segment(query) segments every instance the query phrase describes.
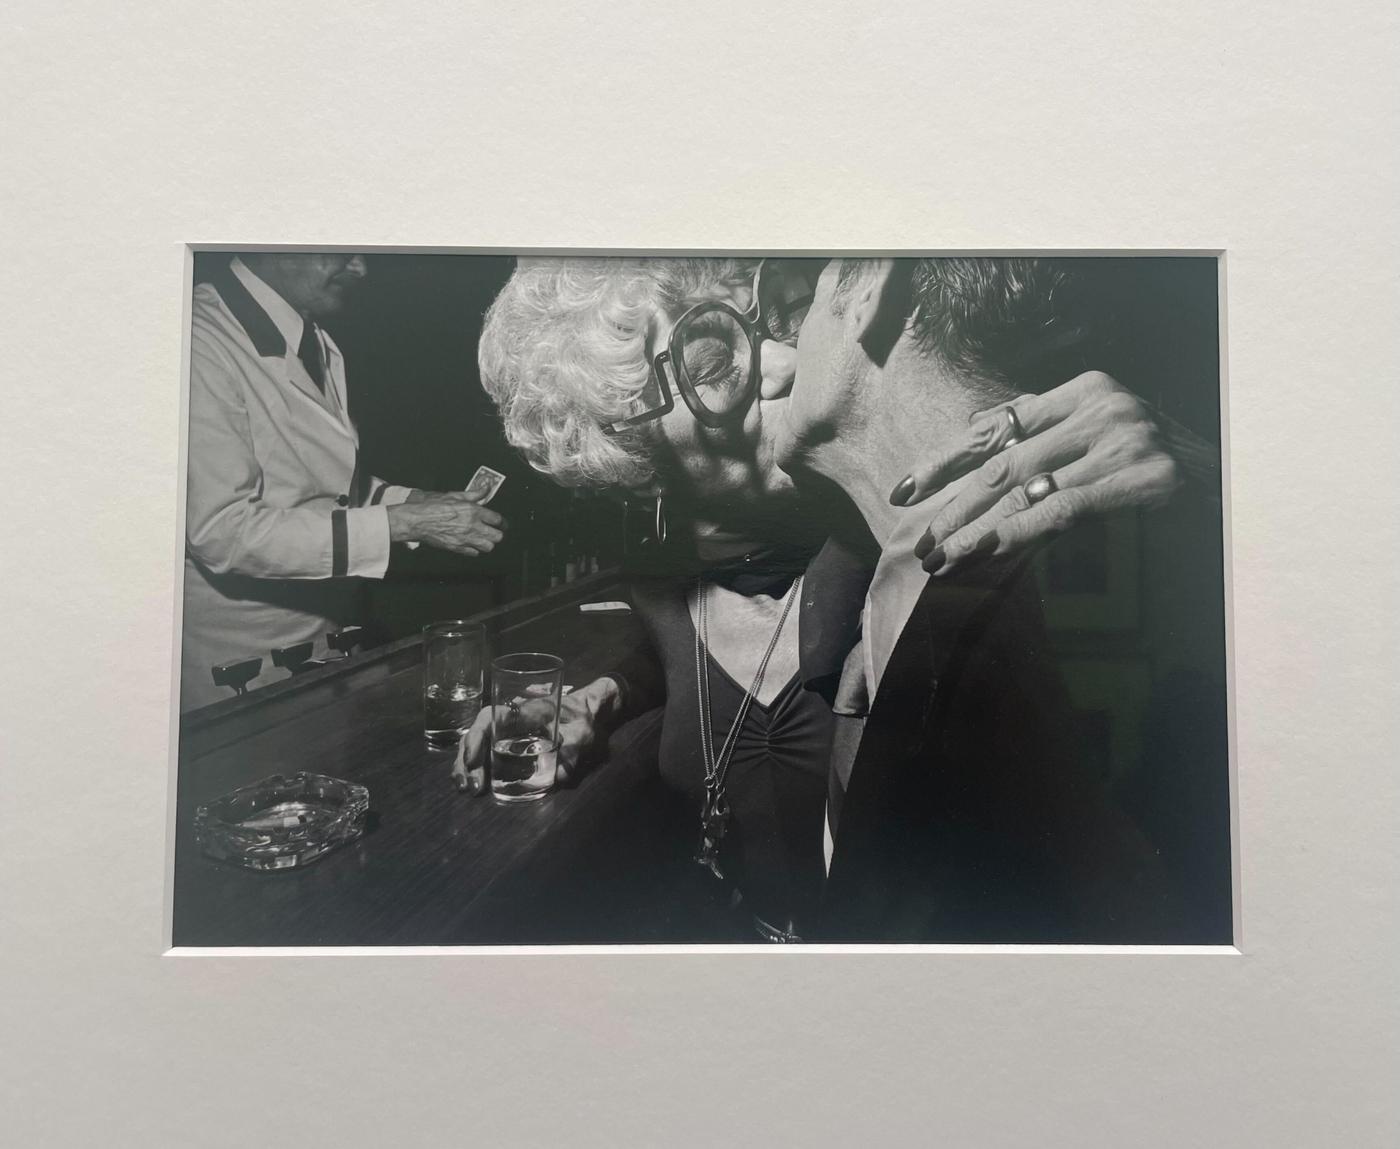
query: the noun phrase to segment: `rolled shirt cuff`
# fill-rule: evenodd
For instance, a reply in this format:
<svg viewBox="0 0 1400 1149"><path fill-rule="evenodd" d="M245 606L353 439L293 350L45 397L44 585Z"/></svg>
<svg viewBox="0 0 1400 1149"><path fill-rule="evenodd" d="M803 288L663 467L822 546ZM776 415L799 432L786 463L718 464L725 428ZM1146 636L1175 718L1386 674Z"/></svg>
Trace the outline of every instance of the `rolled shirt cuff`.
<svg viewBox="0 0 1400 1149"><path fill-rule="evenodd" d="M370 500L371 505L389 506L398 505L404 503L415 488L383 483L373 490Z"/></svg>
<svg viewBox="0 0 1400 1149"><path fill-rule="evenodd" d="M390 536L386 504L338 510L332 516L333 577L349 576L379 579L386 573L390 555Z"/></svg>

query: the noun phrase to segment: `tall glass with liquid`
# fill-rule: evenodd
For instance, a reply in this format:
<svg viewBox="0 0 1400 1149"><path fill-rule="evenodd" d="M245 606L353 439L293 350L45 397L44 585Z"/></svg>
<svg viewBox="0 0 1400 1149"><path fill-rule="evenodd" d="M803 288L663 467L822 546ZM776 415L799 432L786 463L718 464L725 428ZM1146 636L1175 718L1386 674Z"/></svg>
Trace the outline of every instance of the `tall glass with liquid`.
<svg viewBox="0 0 1400 1149"><path fill-rule="evenodd" d="M423 688L425 740L432 749L455 749L461 736L473 723L481 709L486 651L486 635L482 627L457 620L435 622L422 629L424 667Z"/></svg>
<svg viewBox="0 0 1400 1149"><path fill-rule="evenodd" d="M541 798L555 786L559 743L559 711L562 687L563 659L543 653L522 653L498 657L491 662L492 719L490 777L491 794L501 802L525 802Z"/></svg>

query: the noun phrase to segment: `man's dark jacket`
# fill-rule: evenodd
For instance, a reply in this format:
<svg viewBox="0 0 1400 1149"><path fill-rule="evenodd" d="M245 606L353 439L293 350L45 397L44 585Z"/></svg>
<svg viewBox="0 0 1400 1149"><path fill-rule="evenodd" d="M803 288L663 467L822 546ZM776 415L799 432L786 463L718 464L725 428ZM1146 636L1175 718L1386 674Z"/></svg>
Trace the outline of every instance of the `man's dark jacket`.
<svg viewBox="0 0 1400 1149"><path fill-rule="evenodd" d="M1072 703L1065 677L1106 641L1093 635L1053 635L1047 627L1034 556L996 579L929 580L891 656L860 742L842 802L818 940L1010 943L1229 942L1230 923L1228 810L1218 518L1159 514L1144 517L1143 559L1145 611L1158 611L1138 638L1109 637L1151 668L1152 696L1146 711L1142 762L1112 764L1111 777L1102 776L1102 751L1090 744L1096 729ZM1196 666L1154 663L1152 635L1172 634L1173 620L1162 612L1195 612L1194 629L1210 635L1219 616L1219 642L1200 644ZM1040 552L1075 544L1073 531Z"/></svg>

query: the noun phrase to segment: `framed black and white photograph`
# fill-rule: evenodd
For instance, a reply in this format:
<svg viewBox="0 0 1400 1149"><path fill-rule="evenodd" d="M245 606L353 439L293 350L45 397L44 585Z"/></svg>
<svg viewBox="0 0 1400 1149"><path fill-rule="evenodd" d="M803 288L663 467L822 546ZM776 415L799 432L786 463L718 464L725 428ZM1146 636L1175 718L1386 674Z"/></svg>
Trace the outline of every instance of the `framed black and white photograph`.
<svg viewBox="0 0 1400 1149"><path fill-rule="evenodd" d="M1390 1145L1396 1138L1394 647L1394 474L1396 15L1372 1L1269 9L894 5L418 9L251 3L231 10L113 9L78 1L19 11L0 52L11 109L4 132L5 584L13 610L2 703L6 1143L41 1146L447 1145Z"/></svg>
<svg viewBox="0 0 1400 1149"><path fill-rule="evenodd" d="M243 250L193 253L172 943L176 946L1018 944L1229 945L1234 939L1219 431L1219 255L496 255ZM1101 674L1131 655L1136 673Z"/></svg>

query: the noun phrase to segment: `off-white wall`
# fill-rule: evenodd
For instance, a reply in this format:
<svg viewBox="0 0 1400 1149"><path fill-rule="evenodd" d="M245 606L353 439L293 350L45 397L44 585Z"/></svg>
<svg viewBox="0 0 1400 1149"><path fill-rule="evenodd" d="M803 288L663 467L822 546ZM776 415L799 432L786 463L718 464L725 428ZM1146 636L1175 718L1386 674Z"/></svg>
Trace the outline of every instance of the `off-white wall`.
<svg viewBox="0 0 1400 1149"><path fill-rule="evenodd" d="M238 1146L276 1139L315 1145L516 1145L1385 1146L1397 1137L1395 656L1397 265L1397 14L1389 0L1246 3L901 3L515 4L30 2L8 10L0 46L0 336L4 623L0 793L6 1142L13 1145ZM162 958L185 243L800 249L1225 248L1228 253L1228 385L1243 956L856 955Z"/></svg>

